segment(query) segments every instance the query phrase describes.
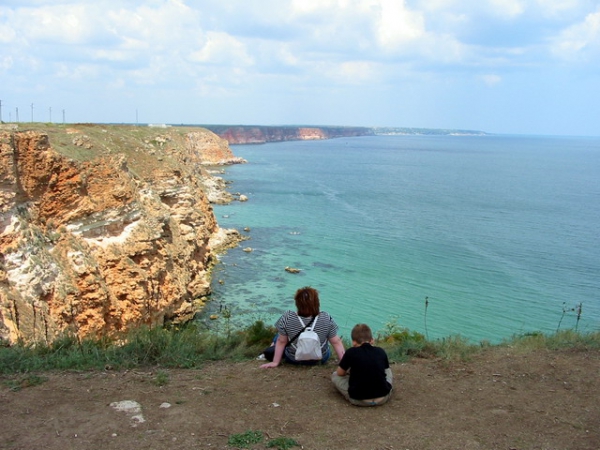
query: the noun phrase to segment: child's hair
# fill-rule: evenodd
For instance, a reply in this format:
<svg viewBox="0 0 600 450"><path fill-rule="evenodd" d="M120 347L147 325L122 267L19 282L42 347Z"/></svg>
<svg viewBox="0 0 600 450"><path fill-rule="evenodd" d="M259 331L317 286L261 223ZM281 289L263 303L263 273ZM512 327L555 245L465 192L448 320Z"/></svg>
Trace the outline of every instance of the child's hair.
<svg viewBox="0 0 600 450"><path fill-rule="evenodd" d="M365 324L358 324L353 327L351 334L351 339L360 345L366 342L370 342L373 339L372 332L369 326Z"/></svg>

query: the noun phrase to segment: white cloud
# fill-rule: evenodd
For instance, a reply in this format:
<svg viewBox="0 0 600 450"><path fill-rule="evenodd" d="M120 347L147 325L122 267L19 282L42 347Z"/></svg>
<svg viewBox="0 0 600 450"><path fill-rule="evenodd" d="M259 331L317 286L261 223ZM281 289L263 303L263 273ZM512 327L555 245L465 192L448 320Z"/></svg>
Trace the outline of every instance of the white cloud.
<svg viewBox="0 0 600 450"><path fill-rule="evenodd" d="M296 24L301 23L308 34L303 41L302 51L309 57L316 54L331 55L341 62L362 61L369 60L373 62L395 60L399 62L407 57L413 61L424 60L429 63L437 61L442 63L455 62L465 56L466 49L451 33L428 28L427 18L423 10L411 9L405 1L393 0L343 0L311 1L298 0L292 2L292 16L297 18Z"/></svg>
<svg viewBox="0 0 600 450"><path fill-rule="evenodd" d="M489 0L489 3L494 13L507 18L514 18L524 13L525 9L525 2L521 0Z"/></svg>
<svg viewBox="0 0 600 450"><path fill-rule="evenodd" d="M162 49L177 45L185 46L187 42L185 38L193 40L195 36L201 29L197 12L179 1L172 0L150 3L150 5L156 4L156 7L143 5L132 8L109 9L106 14L106 18L102 21L105 29L119 38L127 48L148 49Z"/></svg>
<svg viewBox="0 0 600 450"><path fill-rule="evenodd" d="M14 42L16 39L17 35L16 31L12 25L11 27L12 17L12 13L0 10L0 44L6 44Z"/></svg>
<svg viewBox="0 0 600 450"><path fill-rule="evenodd" d="M561 15L569 15L583 10L589 2L585 0L535 0L535 1L531 8L535 8L542 15L546 17L557 17Z"/></svg>
<svg viewBox="0 0 600 450"><path fill-rule="evenodd" d="M247 51L245 45L237 39L227 34L219 32L207 32L204 43L201 48L196 50L191 53L189 59L194 62L213 64L226 64L238 66L248 66L253 64L253 60Z"/></svg>
<svg viewBox="0 0 600 450"><path fill-rule="evenodd" d="M494 74L486 74L481 76L482 81L488 86L494 86L502 82L502 77L498 75Z"/></svg>
<svg viewBox="0 0 600 450"><path fill-rule="evenodd" d="M324 64L319 68L322 74L337 83L347 85L360 85L375 82L378 77L378 71L374 63L366 61L350 61L337 64Z"/></svg>
<svg viewBox="0 0 600 450"><path fill-rule="evenodd" d="M55 75L59 78L75 81L83 81L98 78L100 70L97 65L83 64L74 65L63 63L58 63L55 67Z"/></svg>
<svg viewBox="0 0 600 450"><path fill-rule="evenodd" d="M377 26L377 35L380 45L386 50L392 50L396 48L410 43L425 36L425 26L423 17L420 13L408 10L403 3L392 0L381 0L381 11Z"/></svg>
<svg viewBox="0 0 600 450"><path fill-rule="evenodd" d="M90 36L93 25L93 18L88 14L89 10L84 5L60 5L50 5L37 8L19 8L11 12L11 20L6 24L12 29L14 34L31 45L40 42L59 44L70 44L83 42Z"/></svg>
<svg viewBox="0 0 600 450"><path fill-rule="evenodd" d="M552 40L552 49L554 54L563 59L573 61L573 60L586 61L596 60L600 54L600 10L596 12L588 14L582 22L571 26L562 31L557 37Z"/></svg>
<svg viewBox="0 0 600 450"><path fill-rule="evenodd" d="M185 44L185 36L199 26L197 13L178 0L152 1L147 5L129 5L125 2L66 2L34 8L16 8L5 13L10 20L0 21L0 25L13 34L24 36L30 43L51 41L57 44L89 44L116 45L120 43L130 46L134 41L140 46L166 46L173 43ZM4 15L0 11L0 19Z"/></svg>
<svg viewBox="0 0 600 450"><path fill-rule="evenodd" d="M10 56L4 56L0 58L0 70L4 71L9 69L12 67L13 63L13 58Z"/></svg>

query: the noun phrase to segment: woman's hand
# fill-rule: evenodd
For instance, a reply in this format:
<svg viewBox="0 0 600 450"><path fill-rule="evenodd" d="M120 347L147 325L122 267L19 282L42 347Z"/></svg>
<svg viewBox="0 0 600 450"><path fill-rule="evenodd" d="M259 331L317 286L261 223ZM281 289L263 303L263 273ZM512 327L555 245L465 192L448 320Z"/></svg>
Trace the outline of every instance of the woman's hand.
<svg viewBox="0 0 600 450"><path fill-rule="evenodd" d="M273 360L274 361L261 365L260 368L273 368L277 367L280 363L282 359L285 348L288 341L288 336L279 334L277 340L275 344L275 350Z"/></svg>
<svg viewBox="0 0 600 450"><path fill-rule="evenodd" d="M264 364L259 367L263 369L268 368L274 368L278 366L279 364L280 363L270 362L265 364Z"/></svg>

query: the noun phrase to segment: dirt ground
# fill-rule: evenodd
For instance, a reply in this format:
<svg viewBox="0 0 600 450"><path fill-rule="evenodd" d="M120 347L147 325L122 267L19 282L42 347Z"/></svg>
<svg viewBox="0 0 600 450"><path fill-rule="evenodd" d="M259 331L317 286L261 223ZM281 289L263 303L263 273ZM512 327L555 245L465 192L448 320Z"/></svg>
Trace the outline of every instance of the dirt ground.
<svg viewBox="0 0 600 450"><path fill-rule="evenodd" d="M38 385L11 391L6 385L18 377L1 377L0 382L0 449L127 449L227 449L230 436L251 430L264 432L264 440L250 448L265 449L270 439L281 437L292 438L304 449L385 449L389 450L450 449L493 449L600 450L600 351L542 351L526 354L512 353L510 349L494 348L480 354L468 362L450 363L438 360L417 359L393 366L395 388L392 400L382 407L364 408L349 405L333 388L329 378L336 361L317 367L282 366L275 369L260 369L260 361L210 363L198 370L142 370L39 374L49 379ZM141 410L126 408L138 404Z"/></svg>

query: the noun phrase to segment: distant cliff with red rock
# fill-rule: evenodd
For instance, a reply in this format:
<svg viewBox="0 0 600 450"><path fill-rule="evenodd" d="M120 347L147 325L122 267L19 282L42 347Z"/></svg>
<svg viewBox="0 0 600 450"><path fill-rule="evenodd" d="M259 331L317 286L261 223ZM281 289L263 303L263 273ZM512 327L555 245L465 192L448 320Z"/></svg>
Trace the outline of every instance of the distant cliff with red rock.
<svg viewBox="0 0 600 450"><path fill-rule="evenodd" d="M262 144L270 142L292 141L303 140L321 140L345 137L352 137L374 135L373 128L363 127L345 127L321 126L317 127L305 126L261 126L203 125L203 127L208 129L227 141L230 145L239 144Z"/></svg>

